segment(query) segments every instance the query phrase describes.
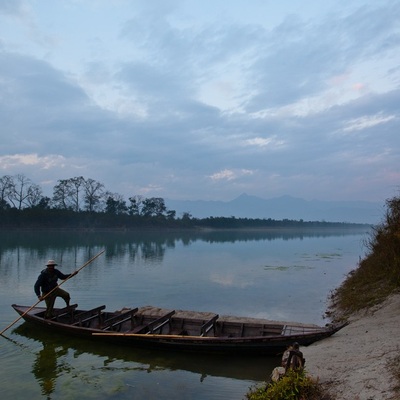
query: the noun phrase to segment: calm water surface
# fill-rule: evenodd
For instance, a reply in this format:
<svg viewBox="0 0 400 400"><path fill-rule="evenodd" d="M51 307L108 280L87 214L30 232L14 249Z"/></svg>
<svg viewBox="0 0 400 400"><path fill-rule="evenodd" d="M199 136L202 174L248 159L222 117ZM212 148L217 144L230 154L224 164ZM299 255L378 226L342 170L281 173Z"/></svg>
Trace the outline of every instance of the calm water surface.
<svg viewBox="0 0 400 400"><path fill-rule="evenodd" d="M0 280L1 330L17 319L17 314L9 307L13 303L31 305L37 301L32 286L48 259L56 259L60 264L59 269L67 273L79 268L89 259L104 249L105 253L62 286L82 308L91 308L104 304L111 311L125 307L152 305L176 309L189 309L227 314L323 324L327 322L323 317L329 292L341 283L348 272L356 267L358 260L365 252L364 241L369 237L366 230L357 231L296 233L240 232L162 234L144 233L26 233L0 234ZM0 355L2 399L36 399L243 399L248 388L264 380L278 363L278 358L241 358L221 356L180 354L105 346L88 341L50 334L19 321L0 338ZM63 306L62 300L58 299L56 305Z"/></svg>

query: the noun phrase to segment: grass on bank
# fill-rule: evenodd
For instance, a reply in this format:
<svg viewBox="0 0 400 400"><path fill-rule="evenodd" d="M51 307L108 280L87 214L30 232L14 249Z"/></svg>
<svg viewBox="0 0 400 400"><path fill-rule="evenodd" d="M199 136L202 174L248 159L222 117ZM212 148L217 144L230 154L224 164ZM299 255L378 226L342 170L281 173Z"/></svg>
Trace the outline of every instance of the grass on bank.
<svg viewBox="0 0 400 400"><path fill-rule="evenodd" d="M381 223L374 228L366 244L368 251L367 255L360 262L357 268L348 275L343 283L332 295L329 310L335 319L344 319L357 312L374 306L381 303L391 295L400 292L400 197L397 196L387 200L385 214ZM395 389L400 394L400 353L394 354L387 366L389 371L397 382Z"/></svg>
<svg viewBox="0 0 400 400"><path fill-rule="evenodd" d="M366 243L368 252L365 258L361 260L357 268L348 275L340 287L332 294L328 313L335 319L346 319L352 314L383 302L386 298L392 294L400 292L400 197L395 197L386 201L386 211L382 222L373 229L372 233ZM245 397L249 400L330 400L331 398L317 381L313 380L304 370L300 373L292 372L278 382L250 389ZM396 354L387 366L398 383L395 389L400 393L400 354Z"/></svg>
<svg viewBox="0 0 400 400"><path fill-rule="evenodd" d="M297 370L299 371L289 370L288 372L284 377L277 382L271 382L266 385L257 386L249 391L245 397L249 400L327 400L331 400L331 398L328 394L324 393L324 390L320 384L306 373L306 370Z"/></svg>
<svg viewBox="0 0 400 400"><path fill-rule="evenodd" d="M305 370L301 370L297 371L289 370L285 376L277 382L272 382L265 385L258 386L250 390L245 399L252 400L295 400L299 399L312 400L330 400L330 396L324 395L323 390L317 381L308 376Z"/></svg>
<svg viewBox="0 0 400 400"><path fill-rule="evenodd" d="M342 285L333 293L331 299L330 310L334 316L340 316L344 319L353 313L363 309L371 307L382 302L390 295L400 290L400 197L395 197L386 201L386 211L382 223L373 228L372 233L366 243L368 252L365 258L360 261L358 268L349 273Z"/></svg>

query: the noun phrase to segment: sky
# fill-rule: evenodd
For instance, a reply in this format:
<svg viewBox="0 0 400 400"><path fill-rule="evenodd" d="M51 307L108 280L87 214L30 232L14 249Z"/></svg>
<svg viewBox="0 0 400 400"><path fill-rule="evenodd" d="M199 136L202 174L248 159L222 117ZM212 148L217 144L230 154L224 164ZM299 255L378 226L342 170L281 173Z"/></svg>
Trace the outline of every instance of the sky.
<svg viewBox="0 0 400 400"><path fill-rule="evenodd" d="M400 4L398 0L364 1L332 0L282 1L256 0L0 0L0 176L23 174L50 196L58 180L81 176L103 183L108 191L123 195L126 200L135 195L168 199L229 201L244 193L265 198L289 195L310 200L359 200L382 202L398 194L400 179Z"/></svg>

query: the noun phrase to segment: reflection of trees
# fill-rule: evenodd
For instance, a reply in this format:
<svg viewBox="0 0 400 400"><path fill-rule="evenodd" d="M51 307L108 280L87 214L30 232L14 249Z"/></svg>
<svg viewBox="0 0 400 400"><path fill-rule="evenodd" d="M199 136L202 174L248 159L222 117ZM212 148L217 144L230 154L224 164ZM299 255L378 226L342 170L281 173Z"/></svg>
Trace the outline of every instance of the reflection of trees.
<svg viewBox="0 0 400 400"><path fill-rule="evenodd" d="M148 260L155 260L160 261L162 260L165 253L165 246L163 243L155 242L149 242L151 241L143 243L141 248L143 259Z"/></svg>
<svg viewBox="0 0 400 400"><path fill-rule="evenodd" d="M152 242L173 248L178 241L188 245L195 241L216 242L216 243L257 240L271 240L282 239L287 240L311 237L333 237L364 233L369 230L365 228L359 229L310 229L304 230L289 229L265 230L261 229L247 230L195 230L181 231L175 230L162 232L158 231L130 232L113 231L101 232L69 232L41 231L39 236L36 232L24 232L20 231L10 232L0 232L0 250L14 249L20 247L45 252L49 247L60 250L70 248L83 247L87 248L107 246L109 251L119 251L118 247L123 248L129 243L141 243Z"/></svg>
<svg viewBox="0 0 400 400"><path fill-rule="evenodd" d="M135 260L142 259L146 261L150 261L159 262L163 260L167 247L175 247L175 241L165 240L161 240L155 237L154 241L150 239L146 240L141 239L130 242L123 241L119 242L112 242L106 245L106 257L111 260L128 253L130 261L133 263Z"/></svg>
<svg viewBox="0 0 400 400"><path fill-rule="evenodd" d="M96 232L58 232L42 231L39 236L34 232L14 232L0 233L0 260L6 252L15 251L28 251L30 259L42 259L49 258L48 250L61 255L71 253L76 254L83 254L84 259L90 259L98 248L106 248L106 258L111 260L128 254L132 262L139 259L158 262L162 261L167 250L176 246L179 242L185 246L189 246L195 242L220 243L229 243L253 241L295 240L309 238L342 237L348 235L358 234L367 232L363 229L339 229L299 230L291 229L267 230L258 229L250 230L196 230L162 232L158 231Z"/></svg>

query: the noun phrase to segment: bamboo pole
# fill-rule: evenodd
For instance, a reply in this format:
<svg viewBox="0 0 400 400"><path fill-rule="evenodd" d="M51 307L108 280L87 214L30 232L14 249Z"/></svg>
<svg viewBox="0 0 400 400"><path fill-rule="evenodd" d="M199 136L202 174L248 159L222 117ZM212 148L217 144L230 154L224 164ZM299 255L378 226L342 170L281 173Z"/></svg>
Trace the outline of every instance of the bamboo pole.
<svg viewBox="0 0 400 400"><path fill-rule="evenodd" d="M74 272L67 278L49 292L34 304L14 321L1 331L0 334L1 335L11 327L22 318L30 311L42 301L58 288L63 284L74 276L85 267L95 260L98 257L106 250L102 250L102 251L93 257L80 267L79 269Z"/></svg>

